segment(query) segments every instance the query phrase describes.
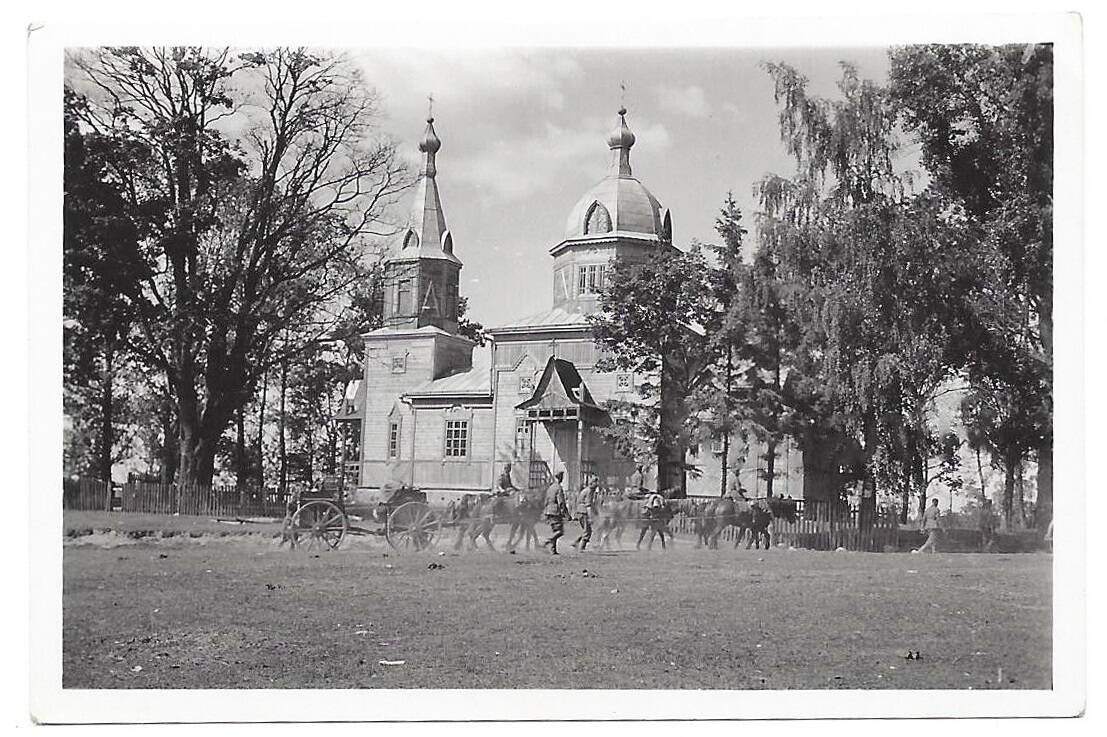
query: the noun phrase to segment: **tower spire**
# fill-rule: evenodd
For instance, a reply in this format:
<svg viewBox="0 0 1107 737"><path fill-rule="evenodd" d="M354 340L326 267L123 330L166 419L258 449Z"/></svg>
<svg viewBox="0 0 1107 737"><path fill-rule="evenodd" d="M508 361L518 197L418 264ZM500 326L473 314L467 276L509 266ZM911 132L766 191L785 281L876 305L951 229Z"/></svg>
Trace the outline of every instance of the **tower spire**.
<svg viewBox="0 0 1107 737"><path fill-rule="evenodd" d="M453 242L448 230L436 179L436 155L443 145L434 128L433 105L433 95L429 95L425 130L418 146L424 157L420 178L415 189L411 216L399 255L405 257L436 258L459 262L453 254Z"/></svg>
<svg viewBox="0 0 1107 737"><path fill-rule="evenodd" d="M616 127L608 137L609 148L614 152L612 160L612 168L616 170L618 177L632 177L632 172L630 162L630 150L636 139L626 124L625 116L627 111L625 107L621 106L618 111L619 121ZM620 86L625 93L625 84Z"/></svg>

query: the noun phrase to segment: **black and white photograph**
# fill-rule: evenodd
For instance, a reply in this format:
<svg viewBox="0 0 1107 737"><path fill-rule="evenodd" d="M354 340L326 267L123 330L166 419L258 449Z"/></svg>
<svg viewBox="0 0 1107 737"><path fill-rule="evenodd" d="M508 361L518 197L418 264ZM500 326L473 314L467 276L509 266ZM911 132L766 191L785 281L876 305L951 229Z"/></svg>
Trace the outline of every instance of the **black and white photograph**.
<svg viewBox="0 0 1107 737"><path fill-rule="evenodd" d="M747 43L436 43L439 32L337 44L289 29L269 43L228 30L195 40L161 32L96 43L55 34L36 94L46 101L39 141L51 151L50 194L40 209L57 223L34 243L58 271L47 319L60 366L46 368L47 465L35 465L34 545L52 550L41 593L43 661L36 718L44 722L441 719L1075 715L1083 709L1081 585L1058 577L1083 574L1082 431L1054 406L1080 404L1081 380L1055 381L1054 351L1080 361L1079 313L1071 267L1083 249L1078 166L1079 21L1060 15L967 39L894 33L795 43L782 32ZM593 701L570 714L524 706L544 689ZM341 692L344 705L324 715L315 699ZM455 695L397 704L411 690Z"/></svg>

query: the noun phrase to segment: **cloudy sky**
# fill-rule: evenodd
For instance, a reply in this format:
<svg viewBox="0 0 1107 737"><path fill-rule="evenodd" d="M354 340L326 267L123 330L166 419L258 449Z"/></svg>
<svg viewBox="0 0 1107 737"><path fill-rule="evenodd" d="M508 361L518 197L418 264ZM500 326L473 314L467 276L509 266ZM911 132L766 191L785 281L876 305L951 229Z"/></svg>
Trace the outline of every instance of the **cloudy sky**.
<svg viewBox="0 0 1107 737"><path fill-rule="evenodd" d="M713 242L713 222L728 190L733 191L752 228L754 182L767 172L790 173L792 168L779 142L771 81L759 65L763 61L786 61L807 76L815 93L834 95L842 59L856 64L865 78L884 79L887 71L887 50L875 47L807 50L480 50L372 49L352 54L383 98L385 130L398 140L407 156L418 158L417 144L424 129L428 95L433 93L435 126L443 145L438 157L438 181L457 254L463 261L461 291L469 297L472 317L488 325L500 325L551 307L552 271L548 249L561 239L570 209L589 187L604 176L609 160L605 137L614 126L623 82L628 125L638 138L631 155L634 173L672 213L675 242L682 247L694 240Z"/></svg>

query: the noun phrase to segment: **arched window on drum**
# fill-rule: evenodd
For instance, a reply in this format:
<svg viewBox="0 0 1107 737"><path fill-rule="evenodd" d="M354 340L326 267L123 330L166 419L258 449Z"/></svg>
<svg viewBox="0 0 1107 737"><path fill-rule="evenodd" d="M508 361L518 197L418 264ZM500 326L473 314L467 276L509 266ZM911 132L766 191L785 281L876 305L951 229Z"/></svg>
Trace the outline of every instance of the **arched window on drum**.
<svg viewBox="0 0 1107 737"><path fill-rule="evenodd" d="M612 232L612 224L610 215L606 207L597 201L592 203L587 212L585 219L584 235Z"/></svg>

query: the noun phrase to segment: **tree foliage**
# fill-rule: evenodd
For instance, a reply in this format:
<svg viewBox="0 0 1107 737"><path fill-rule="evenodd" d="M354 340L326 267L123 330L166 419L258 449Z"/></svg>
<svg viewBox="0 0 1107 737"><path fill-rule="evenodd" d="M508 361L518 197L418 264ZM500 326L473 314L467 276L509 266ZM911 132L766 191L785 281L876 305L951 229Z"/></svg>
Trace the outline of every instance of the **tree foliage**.
<svg viewBox="0 0 1107 737"><path fill-rule="evenodd" d="M657 464L659 488L684 488L685 451L696 430L696 418L689 412L688 399L711 376L711 348L702 327L711 320L714 307L708 278L709 268L701 249L695 246L686 252L665 243L643 261L616 260L609 271L609 282L600 299L600 311L589 317L596 342L605 349L606 356L601 362L601 369L633 372L644 379L639 384L640 401L632 403L612 402L611 409L615 415L634 418L628 425L618 425L608 433L623 452L643 462L646 448L650 459Z"/></svg>
<svg viewBox="0 0 1107 737"><path fill-rule="evenodd" d="M996 46L933 45L898 48L891 53L890 90L903 109L904 124L920 140L923 163L932 179L931 191L958 214L958 223L974 256L973 277L965 282L969 316L956 338L971 388L962 413L978 437L985 438L1006 470L1004 509L1009 521L1015 474L1033 450L1039 463L1039 524L1047 525L1052 505L1052 314L1053 58L1050 44Z"/></svg>
<svg viewBox="0 0 1107 737"><path fill-rule="evenodd" d="M384 210L410 181L393 148L376 130L377 100L355 69L340 57L285 49L234 56L228 50L109 48L80 53L73 58L74 82L89 90L81 122L97 134L115 140L127 153L105 176L127 193L127 213L140 233L139 245L120 268L122 292L133 306L142 339L135 343L145 364L166 374L178 415L180 471L185 481L211 481L217 444L234 413L248 401L265 371L284 363L310 343L328 339L338 323L343 294L361 279L377 238L390 232ZM278 339L288 325L296 325L300 344Z"/></svg>

